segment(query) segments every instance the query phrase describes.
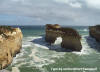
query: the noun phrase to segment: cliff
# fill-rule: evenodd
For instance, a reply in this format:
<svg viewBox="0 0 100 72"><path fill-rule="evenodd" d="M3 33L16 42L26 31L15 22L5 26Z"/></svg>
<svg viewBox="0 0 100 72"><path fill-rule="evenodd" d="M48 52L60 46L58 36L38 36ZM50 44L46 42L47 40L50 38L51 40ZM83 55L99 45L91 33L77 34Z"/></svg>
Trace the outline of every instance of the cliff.
<svg viewBox="0 0 100 72"><path fill-rule="evenodd" d="M96 41L100 42L100 25L95 25L97 26L90 26L89 29L90 36L96 39Z"/></svg>
<svg viewBox="0 0 100 72"><path fill-rule="evenodd" d="M54 41L58 38L56 37L62 37L62 41L61 46L63 48L69 49L75 51L80 51L82 48L80 40L81 38L77 31L71 28L64 28L60 26L57 24L53 25L51 24L47 24L46 27L46 34L45 38L46 42L49 42L50 44L56 42Z"/></svg>
<svg viewBox="0 0 100 72"><path fill-rule="evenodd" d="M23 36L21 30L19 28L15 28L8 26L0 26L0 69L2 69L9 65L9 63L10 65L12 61L14 56L15 56L16 53L20 52L20 48L22 47L22 38Z"/></svg>

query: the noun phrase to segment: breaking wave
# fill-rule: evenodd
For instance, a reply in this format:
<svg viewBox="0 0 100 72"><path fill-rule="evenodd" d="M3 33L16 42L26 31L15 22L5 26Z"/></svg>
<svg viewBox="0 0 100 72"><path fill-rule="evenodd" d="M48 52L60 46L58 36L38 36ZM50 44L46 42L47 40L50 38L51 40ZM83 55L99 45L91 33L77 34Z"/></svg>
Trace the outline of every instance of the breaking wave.
<svg viewBox="0 0 100 72"><path fill-rule="evenodd" d="M52 58L59 58L64 56L65 52L61 52L59 53L55 51L49 50L50 48L53 49L51 48L57 49L59 47L60 48L61 48L60 45L57 44L57 42L55 42L55 44L51 46L49 45L47 45L49 44L45 42L43 37L24 37L23 42L22 48L20 53L16 55L16 56L13 60L12 65L11 63L12 69L13 70L19 70L17 69L23 65L26 65L27 63L27 67L33 67L33 66L37 67L41 67L45 65L47 65L51 63L54 63L56 61ZM59 46L57 47L56 48L57 45Z"/></svg>
<svg viewBox="0 0 100 72"><path fill-rule="evenodd" d="M57 39L54 44L51 45L51 46L47 43L45 41L44 37L40 37L42 36L38 37L24 37L23 42L22 48L20 53L16 55L16 56L13 61L11 65L13 70L18 70L20 72L20 71L17 69L23 65L27 65L27 67L33 67L33 66L37 67L41 67L45 65L52 64L50 63L55 63L55 62L54 58L58 58L65 57L63 56L67 53L63 51L65 50L62 50L61 45L60 45L62 41L62 40L61 38L57 38ZM82 36L82 40L81 41L82 45L82 49L81 52L71 52L78 55L87 55L91 53L93 51L88 44L86 40L86 37L88 36Z"/></svg>

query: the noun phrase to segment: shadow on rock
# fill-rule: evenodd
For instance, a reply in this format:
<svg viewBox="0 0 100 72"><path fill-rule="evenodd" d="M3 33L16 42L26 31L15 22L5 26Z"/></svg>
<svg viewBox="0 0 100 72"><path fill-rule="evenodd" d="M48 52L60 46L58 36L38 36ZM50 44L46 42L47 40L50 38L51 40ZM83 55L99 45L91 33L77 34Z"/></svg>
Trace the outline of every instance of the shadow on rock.
<svg viewBox="0 0 100 72"><path fill-rule="evenodd" d="M93 38L89 36L87 36L85 37L87 42L90 47L91 48L92 48L98 51L99 53L100 51L100 42L98 42Z"/></svg>
<svg viewBox="0 0 100 72"><path fill-rule="evenodd" d="M60 44L52 44L48 43L45 41L45 37L40 37L42 38L38 38L31 41L32 43L41 45L46 47L50 50L53 50L57 52L73 52L70 50L68 50L64 48L62 48Z"/></svg>

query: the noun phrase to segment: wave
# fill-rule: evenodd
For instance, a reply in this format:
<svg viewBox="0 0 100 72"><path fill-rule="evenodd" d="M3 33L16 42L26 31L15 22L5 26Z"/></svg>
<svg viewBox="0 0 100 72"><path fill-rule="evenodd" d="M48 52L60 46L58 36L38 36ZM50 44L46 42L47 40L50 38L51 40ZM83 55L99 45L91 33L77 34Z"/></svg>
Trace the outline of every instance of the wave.
<svg viewBox="0 0 100 72"><path fill-rule="evenodd" d="M4 70L0 70L0 72L11 72L9 70L3 69Z"/></svg>
<svg viewBox="0 0 100 72"><path fill-rule="evenodd" d="M85 29L81 29L77 31L82 31L86 32L90 31L86 28Z"/></svg>
<svg viewBox="0 0 100 72"><path fill-rule="evenodd" d="M88 29L83 29L83 31L88 31Z"/></svg>
<svg viewBox="0 0 100 72"><path fill-rule="evenodd" d="M16 67L12 67L12 72L20 72L20 70Z"/></svg>
<svg viewBox="0 0 100 72"><path fill-rule="evenodd" d="M92 53L93 53L94 49L93 51L90 46L87 42L87 41L86 37L89 35L83 35L81 40L82 48L81 52L72 52L79 55L88 55Z"/></svg>
<svg viewBox="0 0 100 72"><path fill-rule="evenodd" d="M54 44L56 45L57 44L61 44L62 40L62 38L60 37L58 37L55 42Z"/></svg>
<svg viewBox="0 0 100 72"><path fill-rule="evenodd" d="M47 65L55 62L56 61L52 58L58 58L63 57L65 53L63 52L57 53L59 52L54 51L50 51L48 47L49 47L48 43L45 42L44 38L40 36L41 37L24 37L23 42L22 49L20 53L16 55L16 56L13 61L11 65L13 66L11 67L15 66L13 67L17 67L17 69L23 65L28 64L27 66L31 66L31 67L35 66L38 67L42 67L43 65ZM54 46L58 43L56 41L55 45L50 46L54 48L57 46ZM35 42L31 42L34 40L35 40ZM37 42L39 43L36 43Z"/></svg>
<svg viewBox="0 0 100 72"><path fill-rule="evenodd" d="M59 39L58 37L54 44L50 45L47 43L45 41L44 37L40 36L38 37L24 37L23 42L22 49L20 53L18 54L17 54L12 63L12 67L17 67L17 69L23 65L26 65L27 63L27 67L31 67L35 66L37 67L41 67L45 65L52 64L50 63L55 63L54 57L55 58L59 58L64 57L64 55L68 52L60 51L64 48L61 48L61 45L60 45L62 41L62 38L59 37ZM82 45L82 49L81 52L72 52L72 54L83 55L89 55L93 51L88 44L85 37L88 35L84 36L86 35L82 36L82 40L81 41Z"/></svg>

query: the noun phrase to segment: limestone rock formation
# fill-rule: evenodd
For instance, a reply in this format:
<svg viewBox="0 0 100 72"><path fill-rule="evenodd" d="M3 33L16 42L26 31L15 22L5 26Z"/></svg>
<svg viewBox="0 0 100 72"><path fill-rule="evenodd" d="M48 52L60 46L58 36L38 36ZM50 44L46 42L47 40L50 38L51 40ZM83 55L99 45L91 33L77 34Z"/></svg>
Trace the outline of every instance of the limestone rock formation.
<svg viewBox="0 0 100 72"><path fill-rule="evenodd" d="M45 38L46 42L49 42L50 44L56 42L54 41L58 38L56 37L62 37L62 41L61 46L63 48L69 49L75 51L80 51L82 48L80 40L81 38L77 31L71 28L64 28L60 26L57 24L53 25L51 24L47 24L46 27L46 34Z"/></svg>
<svg viewBox="0 0 100 72"><path fill-rule="evenodd" d="M53 25L49 24L47 24L46 27L46 33L45 40L50 43L54 43L57 37L61 36L60 35L59 31L60 27L58 24Z"/></svg>
<svg viewBox="0 0 100 72"><path fill-rule="evenodd" d="M23 36L21 30L19 28L15 28L7 26L0 26L0 69L2 69L9 65L9 63L10 65L13 59L13 55L14 57L16 53L20 52L20 50L22 46L22 38Z"/></svg>
<svg viewBox="0 0 100 72"><path fill-rule="evenodd" d="M100 42L100 25L95 25L97 26L90 26L89 29L90 36L96 39L96 41Z"/></svg>

